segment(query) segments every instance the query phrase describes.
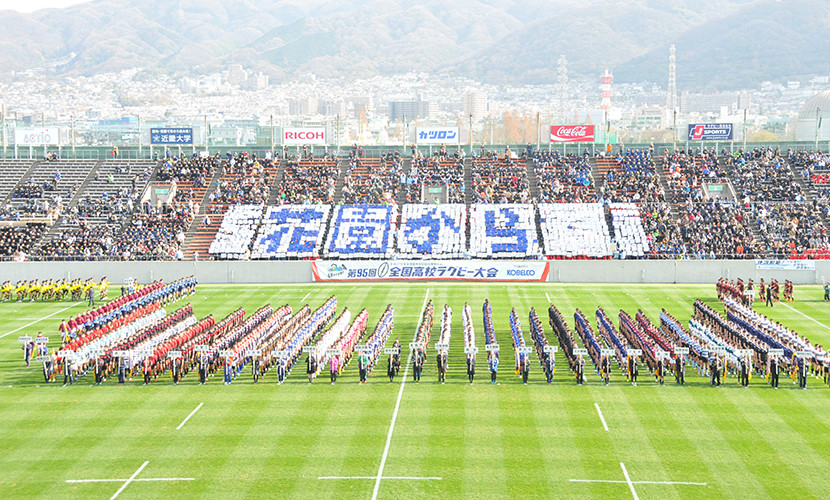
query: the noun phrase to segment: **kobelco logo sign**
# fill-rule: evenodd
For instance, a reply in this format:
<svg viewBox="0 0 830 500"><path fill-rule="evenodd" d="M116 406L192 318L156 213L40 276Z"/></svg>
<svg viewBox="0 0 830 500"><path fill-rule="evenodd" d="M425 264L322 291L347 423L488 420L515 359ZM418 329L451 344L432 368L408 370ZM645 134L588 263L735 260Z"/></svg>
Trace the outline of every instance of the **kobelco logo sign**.
<svg viewBox="0 0 830 500"><path fill-rule="evenodd" d="M283 131L283 145L327 145L325 128L285 128Z"/></svg>
<svg viewBox="0 0 830 500"><path fill-rule="evenodd" d="M551 126L550 142L594 142L594 125L560 125L558 126Z"/></svg>

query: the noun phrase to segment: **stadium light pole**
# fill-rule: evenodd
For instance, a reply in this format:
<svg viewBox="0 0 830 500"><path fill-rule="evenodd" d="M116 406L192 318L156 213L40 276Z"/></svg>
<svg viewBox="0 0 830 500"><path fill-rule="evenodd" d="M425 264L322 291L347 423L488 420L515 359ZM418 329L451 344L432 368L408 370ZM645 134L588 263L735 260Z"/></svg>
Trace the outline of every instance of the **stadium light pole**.
<svg viewBox="0 0 830 500"><path fill-rule="evenodd" d="M142 152L143 150L142 146L141 129L141 119L140 114L137 114L137 125L138 133L137 131L138 139L138 148L139 158L143 158Z"/></svg>
<svg viewBox="0 0 830 500"><path fill-rule="evenodd" d="M537 111L536 118L536 150L538 151L540 147L540 141L541 133L540 112Z"/></svg>
<svg viewBox="0 0 830 500"><path fill-rule="evenodd" d="M273 114L271 114L270 117L270 122L271 142L271 148L272 156L276 159L276 155L274 151L275 147L275 134L274 127Z"/></svg>
<svg viewBox="0 0 830 500"><path fill-rule="evenodd" d="M73 159L76 159L76 148L75 135L74 118L74 114L71 114L70 118L71 122L71 127L70 131L71 137L71 142Z"/></svg>
<svg viewBox="0 0 830 500"><path fill-rule="evenodd" d="M673 141L673 154L676 150L677 134L676 135L677 125L677 111L675 108L673 111L673 123L672 127Z"/></svg>
<svg viewBox="0 0 830 500"><path fill-rule="evenodd" d="M821 122L820 116L821 108L817 107L816 111L815 134L815 145L814 149L818 151L818 143L819 133Z"/></svg>
<svg viewBox="0 0 830 500"><path fill-rule="evenodd" d="M469 141L470 153L472 156L473 144L473 129L472 127L473 115L471 112L469 115Z"/></svg>
<svg viewBox="0 0 830 500"><path fill-rule="evenodd" d="M6 128L6 114L0 109L0 115L2 118L2 129L0 132L2 135L3 154L3 158L7 157L6 156L7 149Z"/></svg>
<svg viewBox="0 0 830 500"><path fill-rule="evenodd" d="M744 152L746 151L746 147L747 139L746 134L747 114L747 110L748 109L744 108L743 127L743 148Z"/></svg>

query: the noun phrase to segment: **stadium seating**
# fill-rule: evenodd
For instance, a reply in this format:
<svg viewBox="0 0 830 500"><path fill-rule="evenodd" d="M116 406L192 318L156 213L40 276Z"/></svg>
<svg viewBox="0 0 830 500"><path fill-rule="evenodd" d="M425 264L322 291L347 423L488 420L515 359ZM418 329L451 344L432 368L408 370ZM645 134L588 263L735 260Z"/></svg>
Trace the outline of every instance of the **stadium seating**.
<svg viewBox="0 0 830 500"><path fill-rule="evenodd" d="M219 229L207 252L213 256L223 259L242 259L247 257L254 236L261 220L263 209L262 205L233 205L226 213Z"/></svg>
<svg viewBox="0 0 830 500"><path fill-rule="evenodd" d="M280 203L294 204L317 203L333 203L335 198L335 188L340 172L339 159L302 159L298 161L293 159L286 161L285 172L282 179L275 188L279 191L278 199Z"/></svg>
<svg viewBox="0 0 830 500"><path fill-rule="evenodd" d="M520 258L537 257L541 254L536 227L534 205L526 204L475 204L471 206L470 219L470 245L469 252L471 256L481 258Z"/></svg>
<svg viewBox="0 0 830 500"><path fill-rule="evenodd" d="M615 167L607 171L604 185L601 194L603 199L619 203L639 203L664 201L665 195L659 181L650 152L641 150L627 150L624 155L617 158Z"/></svg>
<svg viewBox="0 0 830 500"><path fill-rule="evenodd" d="M596 198L590 164L587 157L581 156L563 156L555 151L536 151L533 156L534 168L537 180L539 202L544 203L562 202L567 203L584 203Z"/></svg>
<svg viewBox="0 0 830 500"><path fill-rule="evenodd" d="M466 250L466 209L464 205L458 204L426 205L408 204L404 206L397 240L398 256L402 257L431 258L462 258Z"/></svg>
<svg viewBox="0 0 830 500"><path fill-rule="evenodd" d="M472 174L473 202L478 203L525 203L529 201L529 186L527 178L527 170L525 165L513 159L500 159L496 157L473 159Z"/></svg>
<svg viewBox="0 0 830 500"><path fill-rule="evenodd" d="M641 258L649 254L649 247L643 226L639 208L634 203L611 203L610 208L616 243L615 257L622 259L634 257Z"/></svg>
<svg viewBox="0 0 830 500"><path fill-rule="evenodd" d="M601 204L575 203L551 203L538 204L540 223L546 256L572 258L583 257L600 258L612 256L612 247L609 229L605 220L605 212Z"/></svg>
<svg viewBox="0 0 830 500"><path fill-rule="evenodd" d="M397 213L397 205L340 205L336 208L330 224L324 252L325 257L344 259L386 258L391 257L394 247L393 241L396 227Z"/></svg>
<svg viewBox="0 0 830 500"><path fill-rule="evenodd" d="M319 254L331 208L331 205L282 205L275 207L268 207L255 238L251 254L251 259L280 259L303 258L316 258Z"/></svg>
<svg viewBox="0 0 830 500"><path fill-rule="evenodd" d="M456 160L433 158L426 158L422 156L411 160L410 172L406 177L406 203L426 202L423 196L423 185L437 185L446 186L448 193L448 203L463 203L465 194L464 179L464 164Z"/></svg>
<svg viewBox="0 0 830 500"><path fill-rule="evenodd" d="M384 158L354 158L350 159L343 188L341 202L347 204L361 204L396 203L401 183L400 176L402 169L400 157L388 156Z"/></svg>

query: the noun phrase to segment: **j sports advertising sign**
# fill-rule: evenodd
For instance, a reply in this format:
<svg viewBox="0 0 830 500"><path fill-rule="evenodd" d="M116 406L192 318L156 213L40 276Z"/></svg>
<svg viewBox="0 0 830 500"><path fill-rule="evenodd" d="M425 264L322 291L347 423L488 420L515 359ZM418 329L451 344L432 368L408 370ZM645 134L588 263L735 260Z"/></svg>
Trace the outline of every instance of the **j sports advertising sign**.
<svg viewBox="0 0 830 500"><path fill-rule="evenodd" d="M593 142L595 137L594 132L594 125L555 125L551 127L550 142Z"/></svg>
<svg viewBox="0 0 830 500"><path fill-rule="evenodd" d="M418 144L431 145L429 144L436 145L446 144L455 145L459 144L459 127L418 127L416 133L416 139Z"/></svg>
<svg viewBox="0 0 830 500"><path fill-rule="evenodd" d="M312 128L287 128L283 129L283 145L325 145L327 144L325 128L319 127Z"/></svg>
<svg viewBox="0 0 830 500"><path fill-rule="evenodd" d="M733 124L729 123L714 123L710 124L690 124L688 131L688 141L703 141L710 140L721 141L732 140L733 132Z"/></svg>
<svg viewBox="0 0 830 500"><path fill-rule="evenodd" d="M549 271L549 262L474 261L394 261L379 261L312 261L312 270L315 281L497 281L546 281Z"/></svg>

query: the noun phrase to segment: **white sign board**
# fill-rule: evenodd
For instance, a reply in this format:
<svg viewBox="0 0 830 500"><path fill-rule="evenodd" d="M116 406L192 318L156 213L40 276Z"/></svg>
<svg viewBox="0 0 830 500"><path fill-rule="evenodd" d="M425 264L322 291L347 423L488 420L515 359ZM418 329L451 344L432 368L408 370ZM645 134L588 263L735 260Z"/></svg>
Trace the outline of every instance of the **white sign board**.
<svg viewBox="0 0 830 500"><path fill-rule="evenodd" d="M167 353L167 358L170 359L175 359L182 358L182 354L181 351L175 350Z"/></svg>
<svg viewBox="0 0 830 500"><path fill-rule="evenodd" d="M37 344L44 344L48 343L49 340L48 337L35 337L34 342Z"/></svg>
<svg viewBox="0 0 830 500"><path fill-rule="evenodd" d="M476 347L465 347L464 350L465 354L477 354L478 352L478 348Z"/></svg>
<svg viewBox="0 0 830 500"><path fill-rule="evenodd" d="M521 346L516 348L516 351L520 354L531 354L533 349L529 346Z"/></svg>
<svg viewBox="0 0 830 500"><path fill-rule="evenodd" d="M339 349L327 349L326 351L326 355L331 356L337 356L341 355L341 350Z"/></svg>
<svg viewBox="0 0 830 500"><path fill-rule="evenodd" d="M316 355L317 350L316 346L303 346L302 352L307 353L315 353Z"/></svg>
<svg viewBox="0 0 830 500"><path fill-rule="evenodd" d="M783 356L784 354L784 349L775 348L771 348L770 350L769 348L768 354L772 356Z"/></svg>
<svg viewBox="0 0 830 500"><path fill-rule="evenodd" d="M245 356L252 357L257 357L262 355L262 351L259 349L247 349L245 352Z"/></svg>
<svg viewBox="0 0 830 500"><path fill-rule="evenodd" d="M22 343L28 343L32 341L32 337L30 336L20 336L19 338L18 336L18 341Z"/></svg>
<svg viewBox="0 0 830 500"><path fill-rule="evenodd" d="M642 350L640 349L628 349L626 353L630 356L642 356Z"/></svg>
<svg viewBox="0 0 830 500"><path fill-rule="evenodd" d="M607 357L614 356L615 352L613 349L601 349L601 355Z"/></svg>
<svg viewBox="0 0 830 500"><path fill-rule="evenodd" d="M435 349L441 351L443 351L448 350L449 344L447 343L436 343L435 345Z"/></svg>
<svg viewBox="0 0 830 500"><path fill-rule="evenodd" d="M15 128L15 144L18 146L56 146L60 144L60 129L56 127L36 127L32 128Z"/></svg>
<svg viewBox="0 0 830 500"><path fill-rule="evenodd" d="M554 353L558 352L558 346L549 345L545 345L543 348L543 352L548 353Z"/></svg>
<svg viewBox="0 0 830 500"><path fill-rule="evenodd" d="M573 349L573 355L577 356L580 355L588 355L588 350L584 348L577 348Z"/></svg>
<svg viewBox="0 0 830 500"><path fill-rule="evenodd" d="M495 344L488 344L485 346L485 350L488 352L494 351L498 352L499 350L499 345L494 343Z"/></svg>
<svg viewBox="0 0 830 500"><path fill-rule="evenodd" d="M354 347L354 351L357 352L366 352L370 351L370 347L367 345L357 345Z"/></svg>
<svg viewBox="0 0 830 500"><path fill-rule="evenodd" d="M206 352L210 350L210 346L206 345L198 345L194 346L194 351L199 352Z"/></svg>
<svg viewBox="0 0 830 500"><path fill-rule="evenodd" d="M423 347L423 343L421 342L410 342L409 345L410 350L422 349Z"/></svg>
<svg viewBox="0 0 830 500"><path fill-rule="evenodd" d="M460 135L459 131L459 127L417 127L416 134L416 143L423 145L455 145L459 144Z"/></svg>
<svg viewBox="0 0 830 500"><path fill-rule="evenodd" d="M393 354L391 355L399 354L399 348L384 348L384 354Z"/></svg>
<svg viewBox="0 0 830 500"><path fill-rule="evenodd" d="M687 347L675 347L674 350L676 354L683 355L688 355L689 353L689 348Z"/></svg>

